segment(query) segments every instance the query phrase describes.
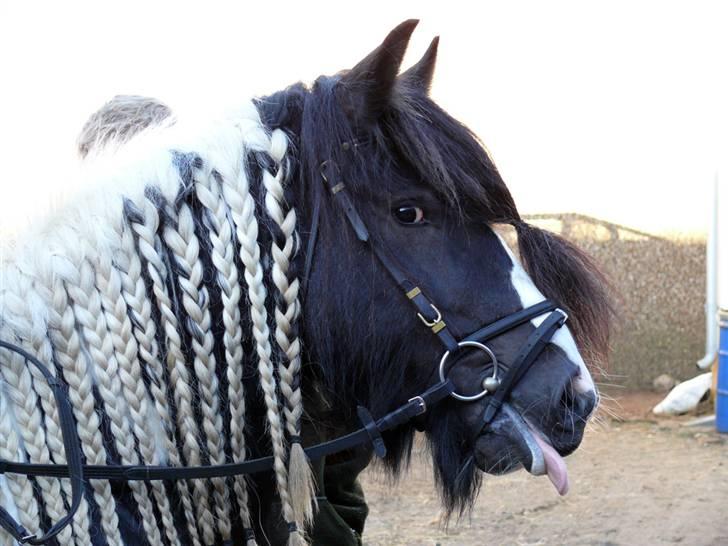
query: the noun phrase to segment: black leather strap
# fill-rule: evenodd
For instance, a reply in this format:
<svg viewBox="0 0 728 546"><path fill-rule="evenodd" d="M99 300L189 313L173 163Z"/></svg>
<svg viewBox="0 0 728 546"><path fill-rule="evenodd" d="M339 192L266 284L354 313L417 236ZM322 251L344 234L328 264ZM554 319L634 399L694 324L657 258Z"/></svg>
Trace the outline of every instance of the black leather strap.
<svg viewBox="0 0 728 546"><path fill-rule="evenodd" d="M494 394L487 398L488 402L481 417L481 426L475 437L479 435L483 429L492 422L503 403L510 394L512 390L525 374L557 330L566 322L568 316L558 308L550 314L536 330L532 333L502 380L500 385Z"/></svg>
<svg viewBox="0 0 728 546"><path fill-rule="evenodd" d="M308 287L313 265L313 259L315 254L318 238L318 232L320 224L321 205L320 192L316 192L310 229L305 258L304 273L302 281L302 293L305 299L308 294Z"/></svg>
<svg viewBox="0 0 728 546"><path fill-rule="evenodd" d="M72 503L68 515L54 525L44 537L34 538L0 506L0 525L21 543L41 544L58 534L71 520L81 501L82 487L84 479L103 479L114 481L205 479L263 472L273 468L273 457L264 457L241 462L210 466L175 467L132 465L82 465L81 453L70 404L62 383L56 380L38 360L20 347L0 340L0 346L21 354L39 368L53 389L59 412L68 465L23 463L0 460L0 473L13 473L31 476L42 476L62 478L70 477L72 484ZM376 421L372 424L379 433L401 426L415 416L423 413L450 394L454 387L449 380L437 384ZM371 428L365 426L344 436L304 449L308 458L314 460L370 442Z"/></svg>
<svg viewBox="0 0 728 546"><path fill-rule="evenodd" d="M557 304L550 300L545 300L500 319L474 332L465 338L466 341L476 341L482 343L499 336L509 330L526 323L535 318L546 313L557 309Z"/></svg>

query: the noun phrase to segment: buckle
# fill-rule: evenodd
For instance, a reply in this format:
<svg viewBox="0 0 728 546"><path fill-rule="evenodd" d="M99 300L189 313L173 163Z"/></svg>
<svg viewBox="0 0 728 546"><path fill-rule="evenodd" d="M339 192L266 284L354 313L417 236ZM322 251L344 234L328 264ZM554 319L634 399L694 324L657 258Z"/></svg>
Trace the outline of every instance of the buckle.
<svg viewBox="0 0 728 546"><path fill-rule="evenodd" d="M560 321L558 325L563 326L569 318L569 316L565 311L560 308L556 308L553 312L556 312L562 315L563 318Z"/></svg>
<svg viewBox="0 0 728 546"><path fill-rule="evenodd" d="M418 312L417 315L422 322L427 326L431 328L433 327L442 321L442 316L439 310L431 303L430 306L436 314L436 318L429 322L422 314Z"/></svg>
<svg viewBox="0 0 728 546"><path fill-rule="evenodd" d="M407 403L417 402L418 406L417 407L417 412L415 416L421 415L427 412L427 406L425 400L420 396L416 396L409 399Z"/></svg>

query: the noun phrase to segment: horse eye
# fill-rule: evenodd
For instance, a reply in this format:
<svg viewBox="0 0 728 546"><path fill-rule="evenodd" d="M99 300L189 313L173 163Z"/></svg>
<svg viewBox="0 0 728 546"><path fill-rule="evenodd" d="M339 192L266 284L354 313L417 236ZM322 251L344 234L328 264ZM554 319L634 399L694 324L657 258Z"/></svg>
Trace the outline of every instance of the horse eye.
<svg viewBox="0 0 728 546"><path fill-rule="evenodd" d="M424 212L420 207L410 206L405 206L397 208L394 212L394 215L400 223L407 224L417 224L424 223Z"/></svg>

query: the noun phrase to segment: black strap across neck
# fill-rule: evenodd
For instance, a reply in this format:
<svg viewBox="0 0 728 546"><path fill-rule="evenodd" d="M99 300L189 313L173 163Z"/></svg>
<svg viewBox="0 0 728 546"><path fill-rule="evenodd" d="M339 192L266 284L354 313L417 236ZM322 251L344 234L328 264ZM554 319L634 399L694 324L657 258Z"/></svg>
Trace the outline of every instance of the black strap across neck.
<svg viewBox="0 0 728 546"><path fill-rule="evenodd" d="M65 385L50 373L43 363L19 346L0 340L0 346L21 355L38 369L51 387L57 405L67 465L22 463L0 460L0 474L6 473L71 479L72 491L71 505L67 514L40 537L30 533L0 506L0 525L20 544L43 544L55 537L70 523L81 502L84 481L90 479L103 479L115 481L205 479L257 473L272 470L274 461L272 456L213 466L177 467L133 465L83 465L80 443ZM456 352L460 345L447 326L440 311L412 280L393 254L382 245L372 244L369 231L358 213L342 179L339 167L333 160L321 164L321 176L334 201L343 212L359 241L367 245L412 304L421 321L438 337L447 351ZM546 300L502 318L474 332L459 342L474 341L483 343L533 319L549 313L539 327L531 334L496 391L491 395L483 413L481 430L492 422L501 406L557 330L568 318L552 301ZM308 459L314 460L361 445L371 445L377 456L384 457L387 451L381 433L397 428L428 412L432 407L454 393L454 384L446 378L379 419L373 418L367 409L360 406L357 412L363 427L346 435L304 449ZM305 298L318 236L321 210L320 197L316 197L314 206L303 280Z"/></svg>

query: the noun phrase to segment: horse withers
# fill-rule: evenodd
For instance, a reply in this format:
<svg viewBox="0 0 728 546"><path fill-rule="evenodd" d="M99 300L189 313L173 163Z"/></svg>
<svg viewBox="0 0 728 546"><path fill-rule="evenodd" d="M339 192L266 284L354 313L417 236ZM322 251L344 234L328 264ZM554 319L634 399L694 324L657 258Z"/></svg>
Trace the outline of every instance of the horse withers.
<svg viewBox="0 0 728 546"><path fill-rule="evenodd" d="M150 544L299 543L305 540L317 492L302 448L336 439L353 430L362 431L391 472L399 473L408 460L415 430L422 430L432 449L435 475L448 513L464 511L476 499L482 472L501 473L523 466L534 474L547 474L561 494L569 487L563 457L577 448L598 396L582 355L595 362L606 355L611 311L603 278L584 254L562 239L524 222L495 166L475 136L427 97L436 58L437 38L417 64L399 75L400 64L416 21L407 21L393 30L381 45L351 69L257 99L195 140L173 140L181 122L169 129L169 141L134 153L141 156L103 174L99 189L72 205L20 247L4 266L0 338L24 347L65 384L85 466L218 467L270 455L273 472L181 480L89 479L72 523L57 535L63 544ZM1 460L66 465L62 421L42 373L22 355L2 350ZM0 482L4 508L30 533L39 536L63 515L73 496L68 480L6 473ZM503 223L515 227L522 266L493 228Z"/></svg>

